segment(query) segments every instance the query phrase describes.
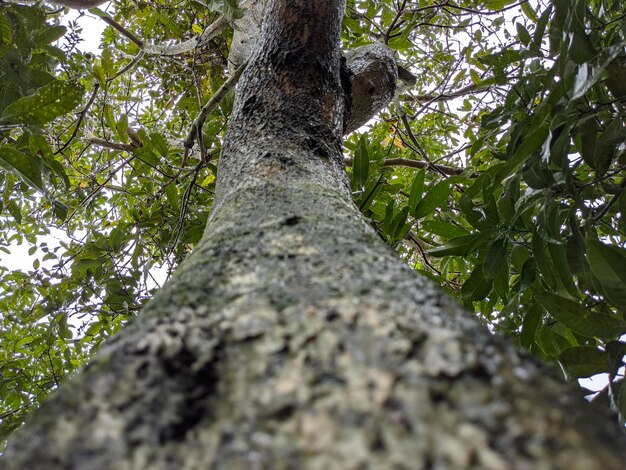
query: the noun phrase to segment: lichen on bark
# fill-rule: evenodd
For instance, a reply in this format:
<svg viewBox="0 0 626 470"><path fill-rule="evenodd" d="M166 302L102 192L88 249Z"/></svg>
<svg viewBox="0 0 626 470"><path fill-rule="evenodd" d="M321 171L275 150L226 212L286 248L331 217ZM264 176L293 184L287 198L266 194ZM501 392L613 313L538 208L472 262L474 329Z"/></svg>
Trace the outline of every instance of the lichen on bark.
<svg viewBox="0 0 626 470"><path fill-rule="evenodd" d="M16 434L0 461L6 469L206 469L259 468L276 469L483 468L492 469L525 468L622 469L622 442L616 425L588 406L574 391L498 336L493 336L435 286L402 263L372 230L352 202L343 166L340 139L343 132L344 101L340 78L339 34L344 2L336 0L269 0L260 44L241 80L219 169L215 204L202 242L139 316L108 343L84 370L67 383Z"/></svg>

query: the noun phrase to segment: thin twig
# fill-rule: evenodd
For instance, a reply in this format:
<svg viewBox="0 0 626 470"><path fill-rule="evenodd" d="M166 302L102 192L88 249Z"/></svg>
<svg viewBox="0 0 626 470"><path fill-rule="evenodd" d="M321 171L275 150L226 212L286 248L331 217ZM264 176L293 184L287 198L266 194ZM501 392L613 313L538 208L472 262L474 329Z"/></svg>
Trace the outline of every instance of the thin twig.
<svg viewBox="0 0 626 470"><path fill-rule="evenodd" d="M105 139L97 138L89 138L88 143L90 144L114 150L124 151L128 152L132 152L139 147L136 145L127 144L115 142L111 142Z"/></svg>
<svg viewBox="0 0 626 470"><path fill-rule="evenodd" d="M492 86L480 87L473 84L453 92L437 94L432 93L423 95L418 95L414 96L410 95L401 95L400 99L404 101L415 102L422 102L426 101L431 102L439 102L451 100L466 95L484 93L488 92L492 90Z"/></svg>
<svg viewBox="0 0 626 470"><path fill-rule="evenodd" d="M142 49L131 61L131 62L118 71L114 76L108 79L107 78L107 83L110 83L131 69L144 57L145 53Z"/></svg>
<svg viewBox="0 0 626 470"><path fill-rule="evenodd" d="M118 23L112 18L107 14L99 10L96 14L104 21L115 29L141 49L143 50L144 46L144 42L141 40L131 32Z"/></svg>
<svg viewBox="0 0 626 470"><path fill-rule="evenodd" d="M67 141L60 149L55 152L55 155L60 153L64 151L71 143L75 138L79 130L82 123L95 99L100 87L99 83L95 83L92 94L87 104L83 110L80 114L73 132L69 139Z"/></svg>
<svg viewBox="0 0 626 470"><path fill-rule="evenodd" d="M384 159L382 166L385 167L395 167L400 166L419 169L435 167L439 173L442 173L448 176L460 175L465 171L464 169L441 165L429 164L428 162L399 158ZM348 158L343 160L346 166L353 166L353 160ZM470 177L476 177L479 175L470 175Z"/></svg>
<svg viewBox="0 0 626 470"><path fill-rule="evenodd" d="M401 119L404 125L407 135L415 147L417 151L426 162L428 166L444 176L446 174L439 170L432 162L426 153L422 148L420 144L413 133L405 113L402 113Z"/></svg>
<svg viewBox="0 0 626 470"><path fill-rule="evenodd" d="M104 189L106 184L108 184L118 171L131 162L136 156L132 155L128 158L123 160L117 167L113 169L103 183L98 185L84 200L82 200L78 206L66 220L63 224L68 225L73 218L80 208L85 206L90 203L93 198L102 190Z"/></svg>

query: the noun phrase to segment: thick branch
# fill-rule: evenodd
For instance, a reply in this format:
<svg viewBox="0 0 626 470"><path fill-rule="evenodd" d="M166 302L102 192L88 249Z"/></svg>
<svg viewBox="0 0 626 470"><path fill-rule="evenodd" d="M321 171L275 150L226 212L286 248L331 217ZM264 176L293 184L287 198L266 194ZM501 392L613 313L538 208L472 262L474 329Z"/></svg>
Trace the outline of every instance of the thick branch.
<svg viewBox="0 0 626 470"><path fill-rule="evenodd" d="M185 53L190 51L197 47L205 45L209 41L220 34L224 30L228 23L224 17L221 17L206 28L201 34L183 42L175 44L155 45L147 44L130 31L121 25L107 14L107 13L97 9L93 9L92 12L140 48L141 51L148 54L171 56Z"/></svg>
<svg viewBox="0 0 626 470"><path fill-rule="evenodd" d="M393 51L381 43L373 43L349 51L345 54L347 71L350 84L350 98L351 106L347 109L348 115L344 132L348 134L364 124L389 103L394 96L398 75L398 70Z"/></svg>
<svg viewBox="0 0 626 470"><path fill-rule="evenodd" d="M144 45L143 49L146 53L169 56L183 54L203 45L220 34L224 30L228 23L224 17L221 17L210 25L199 35L181 43L168 45Z"/></svg>

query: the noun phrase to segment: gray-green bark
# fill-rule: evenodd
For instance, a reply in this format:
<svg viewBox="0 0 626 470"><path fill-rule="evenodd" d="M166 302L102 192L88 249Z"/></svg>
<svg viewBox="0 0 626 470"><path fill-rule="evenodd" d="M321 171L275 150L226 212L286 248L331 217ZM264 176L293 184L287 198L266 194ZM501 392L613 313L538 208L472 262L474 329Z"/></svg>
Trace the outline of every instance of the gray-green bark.
<svg viewBox="0 0 626 470"><path fill-rule="evenodd" d="M344 102L340 79L339 31L344 2L338 0L270 0L259 48L242 78L220 166L216 199L203 241L141 314L39 410L11 442L0 463L6 469L244 469L529 468L622 469L621 439L617 427L590 407L576 393L497 336L493 336L431 284L402 263L377 237L352 203L342 164L340 137L343 130Z"/></svg>

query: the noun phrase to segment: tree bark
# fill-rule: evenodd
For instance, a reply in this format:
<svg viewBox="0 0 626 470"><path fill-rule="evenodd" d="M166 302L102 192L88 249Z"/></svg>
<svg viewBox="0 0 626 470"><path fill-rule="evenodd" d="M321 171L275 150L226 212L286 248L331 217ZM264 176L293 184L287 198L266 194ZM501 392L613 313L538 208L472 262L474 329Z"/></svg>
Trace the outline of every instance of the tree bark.
<svg viewBox="0 0 626 470"><path fill-rule="evenodd" d="M343 133L348 134L366 123L388 104L393 97L396 90L396 83L401 69L397 66L394 52L386 45L382 43L372 43L348 51L343 55L342 64L342 78L344 86L344 126ZM265 0L241 0L238 5L244 12L244 16L236 21L229 56L229 69L232 75L248 59L254 50L259 34L264 16Z"/></svg>
<svg viewBox="0 0 626 470"><path fill-rule="evenodd" d="M499 337L489 333L430 282L415 274L379 239L353 205L344 170L340 139L344 123L344 90L341 86L339 40L343 0L269 0L259 46L240 82L219 171L216 198L203 241L140 315L97 354L90 364L41 407L11 441L0 462L5 469L263 469L514 468L622 469L622 437L616 425L586 404L578 394Z"/></svg>

